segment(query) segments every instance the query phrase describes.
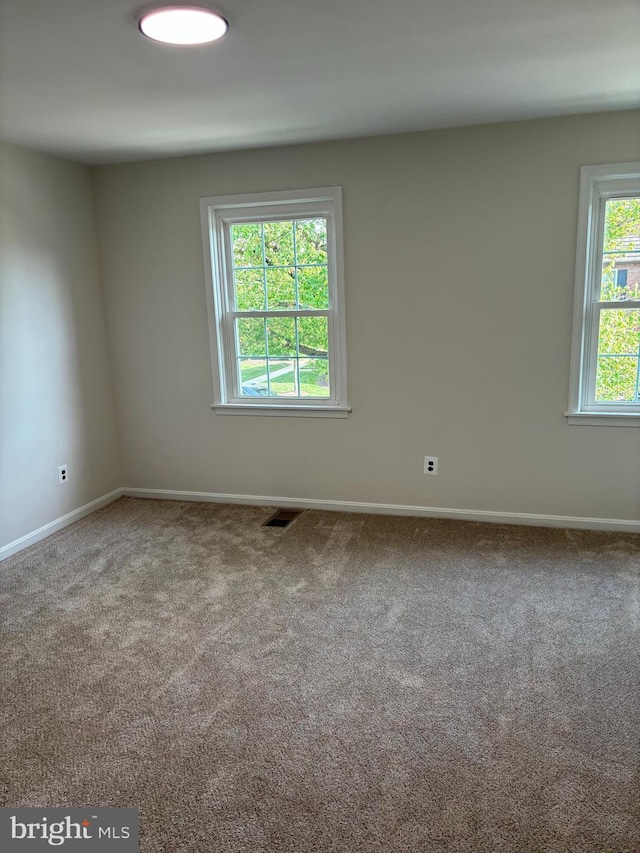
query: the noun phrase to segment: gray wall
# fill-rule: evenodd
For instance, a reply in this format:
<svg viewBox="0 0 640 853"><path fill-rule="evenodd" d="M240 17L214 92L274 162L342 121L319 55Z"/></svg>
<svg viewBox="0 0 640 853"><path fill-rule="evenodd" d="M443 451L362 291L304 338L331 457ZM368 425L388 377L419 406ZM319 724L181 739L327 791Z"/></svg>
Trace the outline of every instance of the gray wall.
<svg viewBox="0 0 640 853"><path fill-rule="evenodd" d="M579 172L581 164L631 161L640 157L640 112L624 112L102 167L94 172L108 319L123 453L123 486L625 519L640 519L640 429L572 426L566 423ZM198 199L208 195L311 187L341 184L344 195L349 390L353 413L347 420L218 416L209 409L212 395ZM440 476L424 477L421 464L425 453L440 456Z"/></svg>
<svg viewBox="0 0 640 853"><path fill-rule="evenodd" d="M120 486L120 474L107 351L103 300L100 286L94 216L89 170L71 163L0 143L0 547L17 539ZM70 480L65 486L58 485L58 465L69 464Z"/></svg>

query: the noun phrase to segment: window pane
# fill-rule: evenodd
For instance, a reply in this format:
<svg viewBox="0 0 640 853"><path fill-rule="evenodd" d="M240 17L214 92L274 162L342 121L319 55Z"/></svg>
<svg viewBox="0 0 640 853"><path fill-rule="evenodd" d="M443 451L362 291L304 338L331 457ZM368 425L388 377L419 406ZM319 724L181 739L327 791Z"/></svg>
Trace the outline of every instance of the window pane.
<svg viewBox="0 0 640 853"><path fill-rule="evenodd" d="M623 299L640 299L640 198L607 199L605 210L604 238L603 247L603 268L600 300L605 301L615 301Z"/></svg>
<svg viewBox="0 0 640 853"><path fill-rule="evenodd" d="M240 393L242 397L264 396L268 396L267 371L267 359L238 359L238 363L240 382Z"/></svg>
<svg viewBox="0 0 640 853"><path fill-rule="evenodd" d="M262 311L265 310L265 301L264 278L262 270L241 269L234 272L234 278L237 308L241 311L256 310Z"/></svg>
<svg viewBox="0 0 640 853"><path fill-rule="evenodd" d="M277 317L267 319L268 351L270 358L281 356L296 356L297 352L296 347L296 340L295 319Z"/></svg>
<svg viewBox="0 0 640 853"><path fill-rule="evenodd" d="M231 236L233 255L233 267L244 267L263 266L262 243L262 223L248 223L246 224L236 224L231 227Z"/></svg>
<svg viewBox="0 0 640 853"><path fill-rule="evenodd" d="M295 222L296 240L296 264L327 264L327 236L326 219L321 218L306 220L299 220Z"/></svg>
<svg viewBox="0 0 640 853"><path fill-rule="evenodd" d="M328 359L324 358L308 359L300 358L300 395L303 397L328 397L330 394Z"/></svg>
<svg viewBox="0 0 640 853"><path fill-rule="evenodd" d="M636 260L632 260L630 255L617 256L611 255L603 257L602 266L600 301L621 301L629 299L640 300L640 253Z"/></svg>
<svg viewBox="0 0 640 853"><path fill-rule="evenodd" d="M266 275L267 292L268 304L268 310L288 309L292 309L296 307L295 287L295 276L293 268L266 268Z"/></svg>
<svg viewBox="0 0 640 853"><path fill-rule="evenodd" d="M236 320L236 326L238 346L238 354L241 356L267 356L265 328L265 320L262 318L241 318Z"/></svg>
<svg viewBox="0 0 640 853"><path fill-rule="evenodd" d="M264 222L265 255L265 264L268 266L286 266L293 265L294 261L293 228L293 222L289 220L281 222Z"/></svg>
<svg viewBox="0 0 640 853"><path fill-rule="evenodd" d="M328 321L327 317L300 317L298 321L299 352L301 357L305 356L316 357L328 357Z"/></svg>
<svg viewBox="0 0 640 853"><path fill-rule="evenodd" d="M269 369L271 394L275 396L298 396L297 391L296 359L280 360L269 359Z"/></svg>
<svg viewBox="0 0 640 853"><path fill-rule="evenodd" d="M596 402L635 402L639 400L638 391L638 358L627 356L599 356L596 379Z"/></svg>
<svg viewBox="0 0 640 853"><path fill-rule="evenodd" d="M640 309L619 309L605 309L601 311L598 344L598 354L603 355L615 353L638 356L640 348Z"/></svg>
<svg viewBox="0 0 640 853"><path fill-rule="evenodd" d="M596 401L619 401L632 402L638 400L638 369L640 353L640 309L609 309L601 311L598 344L598 364L596 380Z"/></svg>
<svg viewBox="0 0 640 853"><path fill-rule="evenodd" d="M328 294L328 268L325 266L310 266L298 268L298 289L299 307L303 309L327 309L329 305Z"/></svg>

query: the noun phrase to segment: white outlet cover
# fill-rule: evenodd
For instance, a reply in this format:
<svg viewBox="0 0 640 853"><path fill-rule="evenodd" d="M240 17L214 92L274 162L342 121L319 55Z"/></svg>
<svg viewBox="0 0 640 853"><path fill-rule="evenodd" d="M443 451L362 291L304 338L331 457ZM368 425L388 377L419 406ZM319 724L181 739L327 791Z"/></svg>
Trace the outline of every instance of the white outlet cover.
<svg viewBox="0 0 640 853"><path fill-rule="evenodd" d="M438 457L432 456L424 456L424 474L433 475L438 475Z"/></svg>

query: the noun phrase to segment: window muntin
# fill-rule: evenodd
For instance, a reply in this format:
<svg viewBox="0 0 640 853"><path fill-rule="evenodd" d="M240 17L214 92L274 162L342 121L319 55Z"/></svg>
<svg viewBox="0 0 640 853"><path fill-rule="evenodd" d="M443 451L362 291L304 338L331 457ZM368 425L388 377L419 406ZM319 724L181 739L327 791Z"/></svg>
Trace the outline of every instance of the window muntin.
<svg viewBox="0 0 640 853"><path fill-rule="evenodd" d="M341 244L341 203L339 187L315 191L204 199L202 205L207 259L211 258L210 326L212 330L212 349L217 357L214 407L239 407L255 409L303 410L320 409L326 415L332 410L347 411Z"/></svg>
<svg viewBox="0 0 640 853"><path fill-rule="evenodd" d="M607 167L583 167L582 172L581 201L576 272L576 305L574 315L571 396L568 415L587 415L607 417L640 415L640 163Z"/></svg>

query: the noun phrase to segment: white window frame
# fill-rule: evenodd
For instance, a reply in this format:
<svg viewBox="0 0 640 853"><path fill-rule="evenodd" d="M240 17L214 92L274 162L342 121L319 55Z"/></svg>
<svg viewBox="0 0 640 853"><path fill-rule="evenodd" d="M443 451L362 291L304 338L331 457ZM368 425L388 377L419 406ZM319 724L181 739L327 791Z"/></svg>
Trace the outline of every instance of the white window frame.
<svg viewBox="0 0 640 853"><path fill-rule="evenodd" d="M302 190L207 197L200 200L214 393L213 409L219 414L238 414L315 417L347 417L351 410L347 402L346 347L341 187L326 187ZM237 222L262 222L271 220L326 217L329 295L328 310L288 310L268 312L269 316L326 316L328 320L328 346L330 398L247 397L240 394L236 364L235 321L237 317L252 316L252 312L236 312L233 276L230 264L231 255L230 226Z"/></svg>
<svg viewBox="0 0 640 853"><path fill-rule="evenodd" d="M566 415L570 424L579 424L609 426L640 426L640 403L628 402L596 402L595 387L600 313L603 308L640 308L640 300L622 300L614 302L599 302L602 264L605 204L608 199L640 195L640 162L581 167L581 172L572 345L569 407Z"/></svg>

